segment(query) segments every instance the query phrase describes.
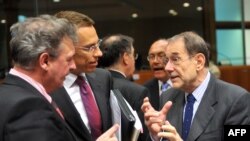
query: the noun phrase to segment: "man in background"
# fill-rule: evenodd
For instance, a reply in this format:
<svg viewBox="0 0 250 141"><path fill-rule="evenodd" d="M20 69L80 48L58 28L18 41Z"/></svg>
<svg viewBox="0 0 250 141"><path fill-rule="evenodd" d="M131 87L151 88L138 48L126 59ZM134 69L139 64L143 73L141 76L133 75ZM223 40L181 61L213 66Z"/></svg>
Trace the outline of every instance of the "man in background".
<svg viewBox="0 0 250 141"><path fill-rule="evenodd" d="M166 65L163 60L164 60L166 56L165 54L165 50L168 44L168 40L166 39L159 39L152 44L149 50L147 59L149 62L150 67L153 74L154 78L151 79L147 81L144 85L146 87L147 87L150 92L150 94L149 98L150 102L154 108L154 109L159 110L159 102L160 96L163 91L165 91L171 87L171 81L169 80L168 73L165 69L165 65Z"/></svg>
<svg viewBox="0 0 250 141"><path fill-rule="evenodd" d="M114 89L119 89L124 97L135 111L137 111L137 112L142 123L144 122L143 114L140 108L145 97L149 96L149 91L144 87L133 82L129 80L132 76L135 70L135 63L136 55L135 50L133 46L133 38L130 37L125 35L119 34L114 34L116 35L112 35L104 37L100 47L103 53L103 55L99 60L99 65L107 69L111 72L114 81L113 85ZM143 141L146 139L147 133L147 132L146 128L143 123L144 128L144 133L140 135L139 140Z"/></svg>
<svg viewBox="0 0 250 141"><path fill-rule="evenodd" d="M62 11L56 14L57 18L58 17L67 19L77 27L78 43L76 48L76 52L74 56L74 60L76 65L76 69L71 72L66 78L64 82L64 86L53 93L53 97L64 114L66 122L67 122L75 134L79 141L91 141L96 140L105 141L110 138L102 138L101 134L108 130L112 125L111 111L109 99L110 97L110 91L112 88L112 80L111 76L109 72L103 69L96 69L98 62L98 58L102 56L102 53L99 48L99 45L101 41L98 36L94 26L94 21L86 15L77 12L71 11ZM117 129L117 124L113 128ZM111 133L111 139L113 137Z"/></svg>
<svg viewBox="0 0 250 141"><path fill-rule="evenodd" d="M49 93L62 85L65 77L71 69L75 69L75 64L73 58L75 51L75 45L77 40L74 26L65 19L59 19L55 17L47 15L43 15L38 17L27 18L24 22L17 23L12 26L10 30L11 32L10 51L14 66L6 77L3 83L0 87L0 106L2 107L0 110L0 133L1 141L47 141L51 140L56 141L61 141L65 140L70 141L77 141L73 134L69 129L63 118L64 118L54 103Z"/></svg>

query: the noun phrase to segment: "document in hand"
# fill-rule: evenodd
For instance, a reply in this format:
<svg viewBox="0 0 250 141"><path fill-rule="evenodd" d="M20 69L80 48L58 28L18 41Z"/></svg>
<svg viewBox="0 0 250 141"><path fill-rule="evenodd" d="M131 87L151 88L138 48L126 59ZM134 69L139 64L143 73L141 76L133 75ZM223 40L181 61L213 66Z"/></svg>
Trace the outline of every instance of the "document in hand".
<svg viewBox="0 0 250 141"><path fill-rule="evenodd" d="M139 135L142 128L141 121L140 121L136 112L137 111L133 111L133 110L126 100L124 98L119 90L116 89L111 91L111 96L110 98L113 121L113 123L117 123L121 126L120 130L121 129L117 134L117 136L119 141L137 141Z"/></svg>

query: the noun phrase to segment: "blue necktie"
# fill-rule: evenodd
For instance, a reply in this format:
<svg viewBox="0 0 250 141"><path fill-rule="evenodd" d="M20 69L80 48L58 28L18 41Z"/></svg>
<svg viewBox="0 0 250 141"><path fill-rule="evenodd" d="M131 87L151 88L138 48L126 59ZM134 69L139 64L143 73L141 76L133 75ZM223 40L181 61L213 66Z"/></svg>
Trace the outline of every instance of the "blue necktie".
<svg viewBox="0 0 250 141"><path fill-rule="evenodd" d="M168 89L169 85L166 81L165 83L163 83L161 87L161 91L164 92Z"/></svg>
<svg viewBox="0 0 250 141"><path fill-rule="evenodd" d="M183 140L186 141L190 128L193 114L193 106L195 101L195 97L191 94L188 94L187 99L187 101L185 109L184 119L183 123L182 136Z"/></svg>

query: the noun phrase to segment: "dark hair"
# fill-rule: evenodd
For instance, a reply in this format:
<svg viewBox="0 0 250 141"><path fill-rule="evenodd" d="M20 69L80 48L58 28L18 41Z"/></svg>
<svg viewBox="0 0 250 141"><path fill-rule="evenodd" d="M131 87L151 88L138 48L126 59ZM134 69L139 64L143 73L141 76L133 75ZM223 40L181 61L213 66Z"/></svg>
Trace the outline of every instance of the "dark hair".
<svg viewBox="0 0 250 141"><path fill-rule="evenodd" d="M109 67L117 63L122 55L126 52L131 53L132 51L133 42L133 38L130 37L125 35L119 34L114 34L116 35L112 35L104 37L103 40L100 45L100 48L103 54L103 55L99 60L99 67Z"/></svg>

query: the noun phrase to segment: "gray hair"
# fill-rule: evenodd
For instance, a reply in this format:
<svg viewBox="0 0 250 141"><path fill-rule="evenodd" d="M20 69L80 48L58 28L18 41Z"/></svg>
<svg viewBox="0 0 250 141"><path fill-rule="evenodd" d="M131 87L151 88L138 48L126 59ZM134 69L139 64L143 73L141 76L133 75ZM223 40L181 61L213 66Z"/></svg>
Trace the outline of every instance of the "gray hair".
<svg viewBox="0 0 250 141"><path fill-rule="evenodd" d="M206 43L203 38L196 33L192 31L186 31L172 37L169 41L171 42L181 38L184 41L185 47L187 51L189 56L195 55L197 53L202 53L205 57L205 66L208 67L209 63L209 59L208 55L209 51Z"/></svg>
<svg viewBox="0 0 250 141"><path fill-rule="evenodd" d="M42 53L46 52L52 57L57 57L59 53L58 49L59 50L61 42L64 37L69 37L75 45L77 43L77 39L76 30L75 26L65 19L61 18L57 18L53 16L49 15L40 15L42 16L28 18L23 22L15 23L17 24L12 25L10 29L11 35L10 47L11 51L11 56L14 64L26 69L33 69L37 60Z"/></svg>

